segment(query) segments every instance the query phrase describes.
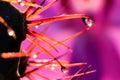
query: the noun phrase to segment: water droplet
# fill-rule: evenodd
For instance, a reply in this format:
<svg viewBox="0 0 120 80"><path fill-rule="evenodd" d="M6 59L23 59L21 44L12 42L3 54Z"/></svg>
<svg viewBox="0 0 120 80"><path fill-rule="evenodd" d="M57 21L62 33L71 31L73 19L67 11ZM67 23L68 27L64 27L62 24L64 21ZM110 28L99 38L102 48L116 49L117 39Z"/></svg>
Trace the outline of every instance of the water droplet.
<svg viewBox="0 0 120 80"><path fill-rule="evenodd" d="M68 71L66 67L62 66L61 69L62 72L64 73L68 73Z"/></svg>
<svg viewBox="0 0 120 80"><path fill-rule="evenodd" d="M55 66L57 65L53 64L51 66L51 70L55 70Z"/></svg>
<svg viewBox="0 0 120 80"><path fill-rule="evenodd" d="M23 0L18 0L18 2L21 2Z"/></svg>
<svg viewBox="0 0 120 80"><path fill-rule="evenodd" d="M33 58L37 58L37 55L35 54L34 53Z"/></svg>
<svg viewBox="0 0 120 80"><path fill-rule="evenodd" d="M25 3L21 2L20 3L21 6L25 6Z"/></svg>
<svg viewBox="0 0 120 80"><path fill-rule="evenodd" d="M86 26L87 25L88 27L92 27L94 24L94 20L90 18L82 18L82 19Z"/></svg>
<svg viewBox="0 0 120 80"><path fill-rule="evenodd" d="M38 29L40 27L37 25L34 27Z"/></svg>
<svg viewBox="0 0 120 80"><path fill-rule="evenodd" d="M13 36L14 35L14 31L10 31L8 32L9 36Z"/></svg>
<svg viewBox="0 0 120 80"><path fill-rule="evenodd" d="M16 36L14 30L13 31L10 27L7 32L8 32L8 35L14 37L12 38L16 39Z"/></svg>

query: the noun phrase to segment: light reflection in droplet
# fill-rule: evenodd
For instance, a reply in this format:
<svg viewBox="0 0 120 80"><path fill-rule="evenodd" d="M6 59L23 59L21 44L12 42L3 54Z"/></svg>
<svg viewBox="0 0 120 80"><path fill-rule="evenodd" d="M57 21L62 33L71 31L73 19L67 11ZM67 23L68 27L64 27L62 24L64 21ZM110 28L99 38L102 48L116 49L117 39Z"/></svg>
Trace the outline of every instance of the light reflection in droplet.
<svg viewBox="0 0 120 80"><path fill-rule="evenodd" d="M53 64L52 63L51 69L52 71L55 70L55 66L57 65Z"/></svg>
<svg viewBox="0 0 120 80"><path fill-rule="evenodd" d="M20 4L21 6L25 6L25 3L21 2Z"/></svg>
<svg viewBox="0 0 120 80"><path fill-rule="evenodd" d="M33 58L37 58L37 55L35 54L34 53Z"/></svg>
<svg viewBox="0 0 120 80"><path fill-rule="evenodd" d="M82 19L86 26L87 25L88 27L92 27L94 24L94 20L93 20L90 18L84 18Z"/></svg>
<svg viewBox="0 0 120 80"><path fill-rule="evenodd" d="M38 26L37 24L35 27L36 29L40 27Z"/></svg>
<svg viewBox="0 0 120 80"><path fill-rule="evenodd" d="M9 36L13 36L14 32L15 31L10 31L8 32Z"/></svg>
<svg viewBox="0 0 120 80"><path fill-rule="evenodd" d="M67 72L68 74L68 69L67 68L63 66L61 69L62 72L66 74Z"/></svg>

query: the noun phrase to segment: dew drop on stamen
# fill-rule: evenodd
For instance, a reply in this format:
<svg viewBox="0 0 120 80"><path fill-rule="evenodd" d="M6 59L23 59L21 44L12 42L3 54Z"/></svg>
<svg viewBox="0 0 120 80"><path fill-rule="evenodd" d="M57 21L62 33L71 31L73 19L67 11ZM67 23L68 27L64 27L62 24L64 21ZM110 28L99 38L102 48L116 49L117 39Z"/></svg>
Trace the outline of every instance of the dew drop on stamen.
<svg viewBox="0 0 120 80"><path fill-rule="evenodd" d="M21 6L25 6L25 3L21 2L20 4Z"/></svg>
<svg viewBox="0 0 120 80"><path fill-rule="evenodd" d="M13 37L15 40L16 38L15 32L11 29L8 29L8 35Z"/></svg>
<svg viewBox="0 0 120 80"><path fill-rule="evenodd" d="M10 31L9 33L8 31L9 36L13 36L14 35L14 31Z"/></svg>
<svg viewBox="0 0 120 80"><path fill-rule="evenodd" d="M37 55L35 54L34 53L33 58L37 58Z"/></svg>
<svg viewBox="0 0 120 80"><path fill-rule="evenodd" d="M82 18L82 19L86 26L91 27L94 25L94 20L93 20L90 18Z"/></svg>
<svg viewBox="0 0 120 80"><path fill-rule="evenodd" d="M66 67L62 66L61 69L62 72L64 73L68 73L68 69Z"/></svg>
<svg viewBox="0 0 120 80"><path fill-rule="evenodd" d="M40 26L36 25L35 28L38 29L39 27Z"/></svg>
<svg viewBox="0 0 120 80"><path fill-rule="evenodd" d="M18 2L21 2L23 0L18 0Z"/></svg>
<svg viewBox="0 0 120 80"><path fill-rule="evenodd" d="M52 71L55 70L55 66L57 65L53 64L52 63L51 69Z"/></svg>

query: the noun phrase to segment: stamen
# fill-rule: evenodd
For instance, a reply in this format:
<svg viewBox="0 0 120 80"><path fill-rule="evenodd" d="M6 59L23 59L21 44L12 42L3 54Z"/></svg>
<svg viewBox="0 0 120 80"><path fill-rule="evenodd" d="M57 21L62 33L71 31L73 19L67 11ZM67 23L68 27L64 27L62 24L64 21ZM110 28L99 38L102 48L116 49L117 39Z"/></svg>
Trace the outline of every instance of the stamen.
<svg viewBox="0 0 120 80"><path fill-rule="evenodd" d="M89 28L90 27L94 25L94 19L89 16L82 14L72 14L68 15L65 15L57 16L49 18L42 19L40 20L36 20L28 21L27 24L29 27L34 27L32 26L44 24L51 23L62 20L65 20L78 18L83 19L84 17L85 21L84 20L85 26L86 24Z"/></svg>
<svg viewBox="0 0 120 80"><path fill-rule="evenodd" d="M16 39L16 35L14 31L7 23L4 19L4 17L3 19L0 15L0 21L4 26L5 27L7 28L8 35L14 37L12 38Z"/></svg>
<svg viewBox="0 0 120 80"><path fill-rule="evenodd" d="M27 21L28 20L38 15L43 12L49 8L54 4L58 1L57 0L53 0L53 1L44 7L38 10L33 14L27 17Z"/></svg>

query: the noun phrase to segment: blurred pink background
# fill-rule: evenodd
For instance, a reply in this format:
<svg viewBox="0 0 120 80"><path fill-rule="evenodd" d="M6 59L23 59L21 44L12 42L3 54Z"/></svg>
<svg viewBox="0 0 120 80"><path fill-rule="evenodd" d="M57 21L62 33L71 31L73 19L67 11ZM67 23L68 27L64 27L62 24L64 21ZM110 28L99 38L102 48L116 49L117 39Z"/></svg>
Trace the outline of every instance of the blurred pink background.
<svg viewBox="0 0 120 80"><path fill-rule="evenodd" d="M62 4L64 7L69 3L67 7L66 8L66 13L84 13L90 15L94 17L96 21L96 26L86 33L80 36L74 41L74 45L73 46L74 50L72 54L71 61L74 62L80 62L85 61L89 63L90 64L92 64L93 68L97 70L97 72L93 74L86 76L85 80L120 80L120 9L120 1L118 0L68 0L63 0L62 3ZM73 70L70 72L72 73L75 71ZM78 26L76 25L76 23L74 27ZM76 30L78 30L77 28Z"/></svg>

